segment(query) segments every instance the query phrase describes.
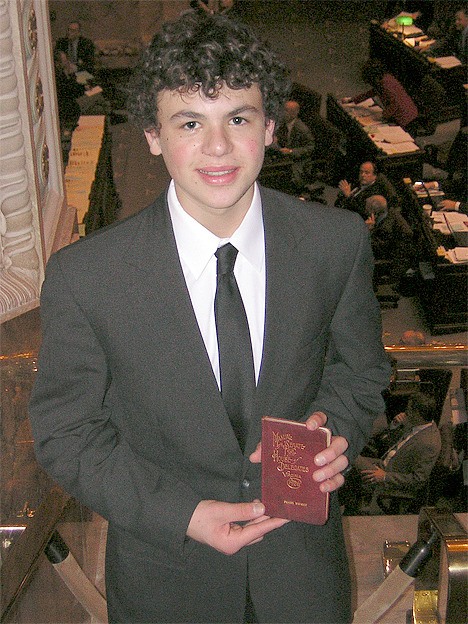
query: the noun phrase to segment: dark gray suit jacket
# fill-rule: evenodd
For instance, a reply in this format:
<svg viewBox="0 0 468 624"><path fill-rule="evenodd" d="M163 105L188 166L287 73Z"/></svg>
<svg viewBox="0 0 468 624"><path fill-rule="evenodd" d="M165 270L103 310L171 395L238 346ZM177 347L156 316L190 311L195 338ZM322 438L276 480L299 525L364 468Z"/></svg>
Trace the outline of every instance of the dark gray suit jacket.
<svg viewBox="0 0 468 624"><path fill-rule="evenodd" d="M260 439L262 415L304 420L315 408L326 412L333 432L348 438L352 459L360 452L375 416L383 409L381 393L389 378L389 367L381 343L380 312L372 291L371 278L373 266L367 229L361 218L349 212L305 203L268 189L262 189L266 248L267 289L264 350L252 424L243 457L224 408L194 314L178 256L165 197L129 219L83 239L50 258L42 295L43 335L38 377L30 406L37 456L44 466L68 492L109 520L106 579L111 622L242 622L247 571L258 616L262 622L338 622L350 620L348 569L337 502L333 495L329 522L323 527L290 523L266 536L263 541L228 557L186 537L187 525L199 500L249 501L260 496L260 467L247 459Z"/></svg>
<svg viewBox="0 0 468 624"><path fill-rule="evenodd" d="M385 481L377 484L376 488L377 494L382 494L412 497L419 492L426 483L439 456L441 449L441 438L439 430L436 424L432 422L431 426L418 432L406 442L388 462L385 467L382 460L372 460L368 458L359 458L355 465L360 469L364 468L363 464L371 464L378 465L384 468L386 472ZM359 460L370 460L365 462Z"/></svg>

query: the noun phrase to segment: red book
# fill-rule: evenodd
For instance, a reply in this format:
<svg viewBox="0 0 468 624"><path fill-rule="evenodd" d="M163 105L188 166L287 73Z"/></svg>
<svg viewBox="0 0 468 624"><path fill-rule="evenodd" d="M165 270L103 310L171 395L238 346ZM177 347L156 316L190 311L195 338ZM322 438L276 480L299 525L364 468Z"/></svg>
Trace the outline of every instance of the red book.
<svg viewBox="0 0 468 624"><path fill-rule="evenodd" d="M304 423L265 416L262 420L262 501L266 509L266 515L320 525L324 524L328 519L329 493L320 492L319 485L312 477L313 472L319 468L314 462L314 457L329 445L331 440L331 433L329 429L321 427L313 431L308 429Z"/></svg>

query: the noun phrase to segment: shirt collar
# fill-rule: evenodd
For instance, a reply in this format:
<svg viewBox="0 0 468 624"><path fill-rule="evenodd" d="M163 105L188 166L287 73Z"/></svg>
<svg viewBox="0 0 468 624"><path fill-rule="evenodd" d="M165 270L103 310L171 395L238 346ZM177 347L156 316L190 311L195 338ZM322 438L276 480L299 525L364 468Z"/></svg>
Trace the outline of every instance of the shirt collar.
<svg viewBox="0 0 468 624"><path fill-rule="evenodd" d="M230 241L253 267L260 272L264 266L265 256L264 234L261 199L257 183L254 188L254 194L251 205L242 222L230 238L226 239L221 239L211 232L192 217L183 209L177 197L174 181L172 180L169 187L167 197L170 215L180 257L195 279L199 278L212 258L217 248Z"/></svg>

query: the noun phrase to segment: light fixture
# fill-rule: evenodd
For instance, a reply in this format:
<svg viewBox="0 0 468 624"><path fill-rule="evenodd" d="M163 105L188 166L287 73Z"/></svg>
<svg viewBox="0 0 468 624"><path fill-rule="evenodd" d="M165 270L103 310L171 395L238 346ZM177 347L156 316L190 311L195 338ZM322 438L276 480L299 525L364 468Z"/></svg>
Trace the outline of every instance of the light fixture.
<svg viewBox="0 0 468 624"><path fill-rule="evenodd" d="M401 35L399 31L398 32L399 35L403 40L405 36L404 30L405 26L411 26L413 23L413 19L411 16L401 15L402 16L397 16L395 19L397 25L402 27L401 28Z"/></svg>

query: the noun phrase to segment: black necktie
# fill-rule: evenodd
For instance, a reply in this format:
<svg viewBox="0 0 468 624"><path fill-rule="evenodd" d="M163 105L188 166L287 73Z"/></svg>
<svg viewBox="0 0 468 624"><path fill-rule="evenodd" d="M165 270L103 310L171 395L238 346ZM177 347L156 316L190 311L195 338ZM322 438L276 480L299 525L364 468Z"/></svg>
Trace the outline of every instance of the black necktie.
<svg viewBox="0 0 468 624"><path fill-rule="evenodd" d="M253 359L249 328L244 306L233 271L238 251L232 244L228 243L216 250L217 264L217 286L215 300L215 314L218 342L222 398L241 449L244 450L248 429L248 422L250 417L255 383Z"/></svg>

